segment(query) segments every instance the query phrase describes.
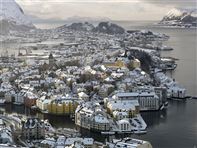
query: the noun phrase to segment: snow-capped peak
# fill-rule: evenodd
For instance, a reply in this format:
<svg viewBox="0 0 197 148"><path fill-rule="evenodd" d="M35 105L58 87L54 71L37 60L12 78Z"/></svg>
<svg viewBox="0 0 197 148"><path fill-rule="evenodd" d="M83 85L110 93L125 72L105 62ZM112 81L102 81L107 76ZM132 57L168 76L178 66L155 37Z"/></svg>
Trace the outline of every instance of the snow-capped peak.
<svg viewBox="0 0 197 148"><path fill-rule="evenodd" d="M33 24L32 23L24 13L22 9L15 1L16 0L0 0L0 21L3 20L7 20L9 22L15 23L17 25L23 25L31 27L33 27Z"/></svg>
<svg viewBox="0 0 197 148"><path fill-rule="evenodd" d="M190 15L194 17L196 16L196 14L197 10L195 9L188 9L178 8L174 8L168 12L164 18L173 19L184 17Z"/></svg>
<svg viewBox="0 0 197 148"><path fill-rule="evenodd" d="M182 16L183 13L187 13L187 11L180 9L174 8L168 12L166 16L170 18L173 17L177 17Z"/></svg>

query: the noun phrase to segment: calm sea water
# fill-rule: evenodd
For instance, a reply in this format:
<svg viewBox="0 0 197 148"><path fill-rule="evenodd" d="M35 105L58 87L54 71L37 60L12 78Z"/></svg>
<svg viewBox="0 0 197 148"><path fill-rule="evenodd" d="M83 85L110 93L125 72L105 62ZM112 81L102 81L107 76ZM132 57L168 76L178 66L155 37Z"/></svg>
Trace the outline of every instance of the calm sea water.
<svg viewBox="0 0 197 148"><path fill-rule="evenodd" d="M141 139L150 141L154 148L192 148L197 147L197 100L189 99L185 101L171 100L170 99L168 109L164 111L154 112L143 112L142 115L144 119L148 126L148 130L147 134L138 136L134 135L126 135L116 136L116 138L128 136ZM163 44L173 47L175 49L172 51L162 52L161 54L164 56L170 56L175 57L179 59L177 62L178 66L174 72L169 75L174 78L183 86L187 89L189 95L196 96L197 94L197 40L196 42L197 30L195 29L191 29L159 28L151 25L155 22L115 22L128 29L146 29L151 30L157 32L164 33L170 36L170 39ZM21 106L6 105L6 107L4 106L0 107L4 111L8 113L16 113L30 115L34 115L39 117L43 119L49 119L50 122L55 128L62 127L76 128L73 121L66 117L59 117L48 115L44 115L40 113L36 113L29 110ZM83 130L81 132L84 136L88 137L93 136L96 140L101 141L109 140L114 138L114 136L108 137L103 136Z"/></svg>

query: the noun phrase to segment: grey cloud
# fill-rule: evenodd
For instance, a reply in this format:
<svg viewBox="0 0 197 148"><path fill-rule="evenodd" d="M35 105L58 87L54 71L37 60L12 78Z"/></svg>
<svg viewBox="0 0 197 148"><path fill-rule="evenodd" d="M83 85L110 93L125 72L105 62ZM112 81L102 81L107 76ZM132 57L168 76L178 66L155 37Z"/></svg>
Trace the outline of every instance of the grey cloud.
<svg viewBox="0 0 197 148"><path fill-rule="evenodd" d="M182 8L196 8L197 6L197 0L141 0L141 1L157 5L164 6L168 6Z"/></svg>

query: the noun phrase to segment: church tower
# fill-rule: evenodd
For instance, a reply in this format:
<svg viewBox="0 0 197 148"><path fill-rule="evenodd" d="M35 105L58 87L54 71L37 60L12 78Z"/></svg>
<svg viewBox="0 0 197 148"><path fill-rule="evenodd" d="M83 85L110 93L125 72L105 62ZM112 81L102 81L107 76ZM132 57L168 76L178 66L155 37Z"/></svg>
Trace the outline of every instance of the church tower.
<svg viewBox="0 0 197 148"><path fill-rule="evenodd" d="M49 58L49 65L50 67L54 66L55 62L55 60L52 53L50 53Z"/></svg>

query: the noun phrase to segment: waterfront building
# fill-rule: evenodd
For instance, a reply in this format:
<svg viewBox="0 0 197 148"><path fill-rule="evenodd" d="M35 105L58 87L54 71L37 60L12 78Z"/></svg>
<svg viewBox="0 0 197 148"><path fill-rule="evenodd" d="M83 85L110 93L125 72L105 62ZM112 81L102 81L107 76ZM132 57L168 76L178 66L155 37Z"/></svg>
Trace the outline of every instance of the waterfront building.
<svg viewBox="0 0 197 148"><path fill-rule="evenodd" d="M178 86L172 86L168 88L167 93L168 91L168 96L166 97L171 98L186 98L186 89L184 88L182 88Z"/></svg>
<svg viewBox="0 0 197 148"><path fill-rule="evenodd" d="M104 131L109 131L110 129L110 123L105 112L102 110L101 106L97 103L90 102L86 102L86 103L78 105L78 106L75 112L75 124L83 128L99 132Z"/></svg>
<svg viewBox="0 0 197 148"><path fill-rule="evenodd" d="M139 115L139 104L137 99L134 99L130 100L105 100L106 105L108 113L110 113L115 119L120 120L126 118L131 118L137 115L138 113Z"/></svg>
<svg viewBox="0 0 197 148"><path fill-rule="evenodd" d="M44 121L42 121L38 118L29 118L24 122L22 124L22 136L24 139L31 140L44 139L45 135L45 126Z"/></svg>
<svg viewBox="0 0 197 148"><path fill-rule="evenodd" d="M24 105L28 107L31 107L36 105L36 101L38 98L38 96L32 92L30 92L30 91L26 93L26 96L24 100Z"/></svg>
<svg viewBox="0 0 197 148"><path fill-rule="evenodd" d="M15 93L14 98L14 102L12 103L17 104L19 105L24 104L24 102L26 95L27 91L22 89L23 90L19 90L21 91Z"/></svg>
<svg viewBox="0 0 197 148"><path fill-rule="evenodd" d="M153 86L139 86L134 88L133 87L133 91L138 92L142 92L140 93L145 92L155 92L155 93L159 98L160 101L158 102L160 103L159 106L160 106L166 103L167 101L167 88L165 87L160 87L162 86L157 87Z"/></svg>
<svg viewBox="0 0 197 148"><path fill-rule="evenodd" d="M116 123L118 126L119 131L124 132L131 131L132 129L131 123L130 122L128 118L126 118L116 121Z"/></svg>
<svg viewBox="0 0 197 148"><path fill-rule="evenodd" d="M46 97L48 96L43 96L39 98L36 100L36 106L37 106L39 110L44 111L48 111L48 106L51 102L52 100L48 98Z"/></svg>
<svg viewBox="0 0 197 148"><path fill-rule="evenodd" d="M157 85L164 87L167 89L167 97L170 98L182 98L180 99L186 98L186 89L180 86L176 81L171 78L167 76L163 73L162 72L159 72L155 73L155 80Z"/></svg>
<svg viewBox="0 0 197 148"><path fill-rule="evenodd" d="M159 97L154 93L156 92L132 92L126 93L128 92L121 92L123 93L119 92L121 93L117 93L111 98L105 99L105 103L108 103L110 99L111 100L119 100L123 101L124 99L124 101L129 100L135 100L137 99L139 103L139 105L140 111L151 110L158 110L160 107L160 102Z"/></svg>
<svg viewBox="0 0 197 148"><path fill-rule="evenodd" d="M64 115L68 115L75 114L75 111L80 101L79 99L75 98L72 97L67 95L65 96L60 95L58 96L53 96L52 100L49 102L48 103L47 108L47 112L51 114Z"/></svg>

